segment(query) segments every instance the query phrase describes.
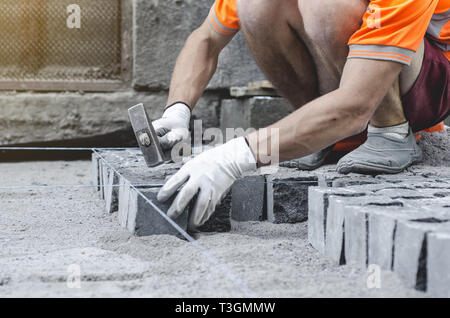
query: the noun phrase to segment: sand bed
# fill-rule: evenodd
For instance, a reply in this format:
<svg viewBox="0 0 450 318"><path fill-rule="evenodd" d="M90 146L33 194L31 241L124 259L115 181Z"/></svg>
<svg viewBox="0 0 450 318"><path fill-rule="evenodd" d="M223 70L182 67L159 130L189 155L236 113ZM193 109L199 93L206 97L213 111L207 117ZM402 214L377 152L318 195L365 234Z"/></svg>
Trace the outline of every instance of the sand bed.
<svg viewBox="0 0 450 318"><path fill-rule="evenodd" d="M231 233L202 235L197 241L225 265L237 282L233 282L205 258L191 243L169 236L157 236L142 238L133 237L119 227L116 215L105 214L103 203L91 188L63 188L40 190L0 190L0 296L10 296L105 297L237 297L246 295L239 284L243 284L253 295L268 297L306 296L311 297L424 297L424 294L405 288L394 273L382 272L381 289L368 289L367 284L367 273L348 266L337 266L325 259L307 243L307 223L291 225L275 225L265 222L233 223ZM90 184L90 162L38 162L32 163L0 164L0 185L21 185ZM81 278L81 288L68 288L67 279L72 272L73 265L79 266Z"/></svg>

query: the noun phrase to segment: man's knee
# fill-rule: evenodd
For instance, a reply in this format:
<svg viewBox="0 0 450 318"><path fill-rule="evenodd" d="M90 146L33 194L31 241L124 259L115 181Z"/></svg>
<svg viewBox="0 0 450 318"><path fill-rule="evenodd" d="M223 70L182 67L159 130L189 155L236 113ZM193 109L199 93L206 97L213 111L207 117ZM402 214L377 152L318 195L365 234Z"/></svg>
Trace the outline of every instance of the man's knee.
<svg viewBox="0 0 450 318"><path fill-rule="evenodd" d="M269 29L275 27L277 23L286 18L282 12L283 8L290 3L294 4L296 0L285 0L281 1L265 0L237 0L238 12L242 29L248 33L253 33L265 32Z"/></svg>
<svg viewBox="0 0 450 318"><path fill-rule="evenodd" d="M364 13L367 10L368 0L334 0L308 1L298 0L298 6L303 20L305 32L308 37L318 45L324 47L333 46L331 47L346 45L350 37L360 27Z"/></svg>

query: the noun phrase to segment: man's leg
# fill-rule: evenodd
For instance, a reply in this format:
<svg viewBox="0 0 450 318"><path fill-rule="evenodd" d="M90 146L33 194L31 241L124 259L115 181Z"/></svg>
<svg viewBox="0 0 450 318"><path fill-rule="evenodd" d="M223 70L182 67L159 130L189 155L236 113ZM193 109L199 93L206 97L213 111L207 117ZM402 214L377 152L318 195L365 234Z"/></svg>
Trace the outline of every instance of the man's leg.
<svg viewBox="0 0 450 318"><path fill-rule="evenodd" d="M367 8L367 0L336 0L306 1L288 0L284 1L258 0L238 0L238 8L243 33L250 49L260 67L281 93L294 106L300 107L314 96L305 91L312 84L308 80L317 79L317 87L319 95L327 93L338 88L343 68L346 62L348 51L347 41L360 26L363 14ZM373 120L373 125L390 126L400 124L405 122L398 86L393 86L382 103ZM310 70L315 70L315 74Z"/></svg>
<svg viewBox="0 0 450 318"><path fill-rule="evenodd" d="M400 97L404 95L411 89L420 73L424 56L424 45L423 42L419 49L414 56L411 66L405 67L393 89L396 93L387 95L383 103L378 107L370 121L368 132L368 138L366 142L358 148L345 156L338 163L337 170L342 173L366 173L370 174L383 173L396 173L400 172L410 165L419 161L422 159L422 153L416 142L410 126L406 119ZM401 107L393 107L393 105L401 105Z"/></svg>
<svg viewBox="0 0 450 318"><path fill-rule="evenodd" d="M274 1L268 0L238 0L238 10L241 21L241 26L249 48L259 66L284 98L288 100L295 110L310 101L337 88L338 86L348 51L346 45L339 45L338 50L334 48L329 50L339 55L339 63L335 64L335 59L330 57L324 58L327 54L322 48L313 41L314 35L308 33L298 6L297 0ZM352 34L352 30L356 30L361 22L361 18L367 6L360 0L353 0L350 7L353 19L339 22L339 29L336 33L340 33L341 42L346 42ZM315 169L323 163L333 147L332 146L315 154L282 164L307 170ZM345 9L327 13L326 19L336 20L333 14L342 15ZM317 32L321 37L324 29L315 29L309 28L312 33ZM308 17L312 17L316 13L312 12ZM310 19L309 26L315 19Z"/></svg>
<svg viewBox="0 0 450 318"><path fill-rule="evenodd" d="M301 17L299 12L296 8L296 0L273 1L269 0L238 0L238 11L241 22L241 28L250 51L258 65L278 91L291 105L295 109L320 96L315 65L308 49L296 30L297 25L301 25Z"/></svg>

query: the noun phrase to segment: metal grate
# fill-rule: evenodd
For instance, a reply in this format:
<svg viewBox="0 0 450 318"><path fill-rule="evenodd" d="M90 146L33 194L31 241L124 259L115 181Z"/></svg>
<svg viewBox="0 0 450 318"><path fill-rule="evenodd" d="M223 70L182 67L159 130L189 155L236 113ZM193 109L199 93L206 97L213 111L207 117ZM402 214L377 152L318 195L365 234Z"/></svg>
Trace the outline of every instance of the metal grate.
<svg viewBox="0 0 450 318"><path fill-rule="evenodd" d="M0 87L6 83L16 83L25 84L31 82L48 83L52 82L75 83L116 82L121 80L121 4L119 0L1 0L0 5ZM75 3L80 7L80 28L69 28L67 20L71 14L68 10L68 6Z"/></svg>

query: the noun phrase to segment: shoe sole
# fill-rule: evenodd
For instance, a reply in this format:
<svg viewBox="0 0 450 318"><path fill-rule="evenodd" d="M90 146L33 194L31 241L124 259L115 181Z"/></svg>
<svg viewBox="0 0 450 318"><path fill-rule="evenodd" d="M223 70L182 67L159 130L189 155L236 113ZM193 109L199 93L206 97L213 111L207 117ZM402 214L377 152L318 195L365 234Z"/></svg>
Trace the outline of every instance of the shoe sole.
<svg viewBox="0 0 450 318"><path fill-rule="evenodd" d="M405 165L401 167L388 167L374 164L362 163L355 163L351 164L343 163L338 165L337 171L342 174L356 173L365 174L397 174L403 172L407 168L412 165L418 163L422 161L422 152L419 148L419 155L414 158L414 157Z"/></svg>

